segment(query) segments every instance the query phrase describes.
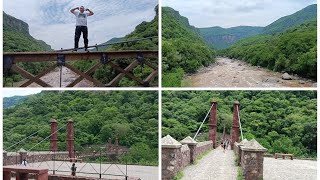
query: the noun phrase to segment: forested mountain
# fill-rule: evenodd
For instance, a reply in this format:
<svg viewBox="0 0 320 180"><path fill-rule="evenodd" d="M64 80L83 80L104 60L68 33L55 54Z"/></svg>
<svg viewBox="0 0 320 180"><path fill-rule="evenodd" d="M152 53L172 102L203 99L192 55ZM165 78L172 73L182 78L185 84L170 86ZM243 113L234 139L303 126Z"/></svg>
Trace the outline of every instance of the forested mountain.
<svg viewBox="0 0 320 180"><path fill-rule="evenodd" d="M129 163L157 165L158 159L158 93L154 91L43 91L41 93L27 97L22 103L10 108L4 109L3 114L3 135L4 149L30 135L35 132L40 131L22 144L13 148L8 151L18 150L23 147L26 151L46 137L50 135L50 126L49 122L52 118L57 119L59 128L64 126L68 119L73 119L75 128L75 149L79 151L84 148L90 146L106 144L109 138L119 137L119 144L130 148L129 159ZM64 128L59 131L59 150L65 150L66 143L66 129ZM35 148L35 150L48 150L49 146L49 139Z"/></svg>
<svg viewBox="0 0 320 180"><path fill-rule="evenodd" d="M263 31L264 34L273 34L286 31L287 30L290 28L300 25L309 21L313 21L317 19L317 4L313 4L291 15L287 16L281 18L269 25L264 28Z"/></svg>
<svg viewBox="0 0 320 180"><path fill-rule="evenodd" d="M271 35L260 35L248 38L240 41L228 49L219 52L223 55L229 56L231 58L235 58L243 60L256 66L261 66L276 71L284 71L297 74L304 77L315 79L317 78L317 21L311 21L288 30L282 33Z"/></svg>
<svg viewBox="0 0 320 180"><path fill-rule="evenodd" d="M51 50L51 46L46 44L44 41L38 40L32 37L29 33L29 28L28 24L23 21L18 19L3 12L3 51L6 52L15 52L44 51Z"/></svg>
<svg viewBox="0 0 320 180"><path fill-rule="evenodd" d="M23 102L27 97L28 96L14 96L12 97L4 97L3 100L3 107L4 109L15 106Z"/></svg>
<svg viewBox="0 0 320 180"><path fill-rule="evenodd" d="M162 97L162 136L169 134L179 141L188 136L193 136L196 132L209 109L212 98L218 102L218 132L222 134L224 125L229 133L232 123L233 101L240 101L240 116L244 138L250 139L254 138L265 147L267 148L269 153L292 153L296 156L305 157L316 157L317 151L317 96L316 91L164 91ZM204 134L208 133L208 119L199 133Z"/></svg>
<svg viewBox="0 0 320 180"><path fill-rule="evenodd" d="M260 27L242 26L229 28L225 28L214 26L216 27L203 28L199 28L201 36L203 37L208 45L216 49L222 49L227 48L242 39L260 34L273 34L283 32L293 27L295 27L307 22L316 20L317 16L317 5L315 4L307 7L291 15L286 16L279 19L269 25L265 27Z"/></svg>
<svg viewBox="0 0 320 180"><path fill-rule="evenodd" d="M162 7L162 52L163 60L162 58L163 78L163 86L168 87L174 87L181 86L181 79L185 73L192 73L201 67L206 66L214 62L215 52L205 44L204 40L200 37L199 32L195 27L190 25L188 19L180 15L179 12L169 7Z"/></svg>
<svg viewBox="0 0 320 180"><path fill-rule="evenodd" d="M218 49L222 49L226 48L230 46L241 39L243 39L247 37L252 36L259 34L263 31L263 27L243 26L234 27L230 28L224 28L216 26L217 27L202 28L198 28L200 31L200 35L203 37L207 44L213 48Z"/></svg>

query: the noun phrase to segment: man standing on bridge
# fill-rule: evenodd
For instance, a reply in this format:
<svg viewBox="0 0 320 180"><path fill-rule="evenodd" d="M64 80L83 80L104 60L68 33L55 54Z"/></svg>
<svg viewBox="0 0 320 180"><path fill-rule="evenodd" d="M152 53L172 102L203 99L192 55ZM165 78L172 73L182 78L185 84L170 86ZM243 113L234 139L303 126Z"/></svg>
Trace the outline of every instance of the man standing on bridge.
<svg viewBox="0 0 320 180"><path fill-rule="evenodd" d="M81 32L83 35L84 43L85 47L85 51L87 51L88 45L88 34L87 21L87 17L90 16L94 15L94 13L89 9L85 9L84 6L79 7L71 9L70 12L74 14L76 17L76 25L74 41L74 50L77 51L79 44L79 40L81 36ZM80 11L75 11L78 10ZM88 12L85 12L86 11Z"/></svg>

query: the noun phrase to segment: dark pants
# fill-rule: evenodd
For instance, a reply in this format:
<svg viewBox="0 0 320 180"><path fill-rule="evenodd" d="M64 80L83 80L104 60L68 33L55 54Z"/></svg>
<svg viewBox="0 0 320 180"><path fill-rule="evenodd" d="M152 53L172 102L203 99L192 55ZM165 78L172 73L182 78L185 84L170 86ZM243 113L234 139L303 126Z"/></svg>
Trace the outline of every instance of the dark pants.
<svg viewBox="0 0 320 180"><path fill-rule="evenodd" d="M75 41L74 43L74 47L75 49L79 47L79 40L81 36L81 33L83 33L84 45L86 49L88 46L88 30L87 26L76 26L75 33L74 41Z"/></svg>

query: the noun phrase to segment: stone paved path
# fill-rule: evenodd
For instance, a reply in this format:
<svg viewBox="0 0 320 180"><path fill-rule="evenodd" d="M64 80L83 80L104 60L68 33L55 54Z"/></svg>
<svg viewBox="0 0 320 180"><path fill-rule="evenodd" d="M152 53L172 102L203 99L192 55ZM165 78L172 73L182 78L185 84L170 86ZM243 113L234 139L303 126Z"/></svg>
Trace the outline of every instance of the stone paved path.
<svg viewBox="0 0 320 180"><path fill-rule="evenodd" d="M181 179L186 180L236 180L237 176L237 168L235 165L234 154L232 150L226 150L224 154L222 147L218 147L218 148L212 151L201 159L200 159L196 165L191 165L186 167L183 171L184 177Z"/></svg>

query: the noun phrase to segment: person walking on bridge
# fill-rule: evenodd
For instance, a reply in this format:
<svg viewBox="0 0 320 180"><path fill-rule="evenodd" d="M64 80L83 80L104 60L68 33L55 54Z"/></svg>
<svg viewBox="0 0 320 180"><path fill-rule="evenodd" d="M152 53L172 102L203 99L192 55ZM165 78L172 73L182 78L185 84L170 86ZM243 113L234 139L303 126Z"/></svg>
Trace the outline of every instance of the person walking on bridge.
<svg viewBox="0 0 320 180"><path fill-rule="evenodd" d="M85 49L85 51L87 51L88 45L88 32L87 21L87 17L90 16L94 15L94 13L89 9L85 9L84 6L79 7L81 8L78 7L71 9L70 12L75 15L76 19L76 26L74 40L74 51L78 51L77 50L79 46L79 40L81 36L81 32L83 35ZM77 10L79 11L76 11Z"/></svg>

